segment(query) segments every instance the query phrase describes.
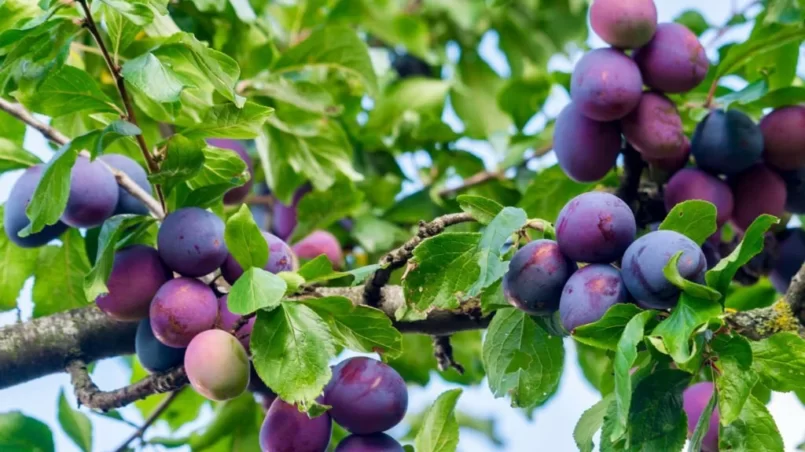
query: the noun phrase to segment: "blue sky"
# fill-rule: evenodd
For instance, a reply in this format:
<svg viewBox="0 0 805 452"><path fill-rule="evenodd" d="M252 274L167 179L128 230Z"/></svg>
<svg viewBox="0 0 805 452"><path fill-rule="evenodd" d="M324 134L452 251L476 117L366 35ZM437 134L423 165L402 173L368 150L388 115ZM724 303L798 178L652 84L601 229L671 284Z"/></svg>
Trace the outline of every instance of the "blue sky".
<svg viewBox="0 0 805 452"><path fill-rule="evenodd" d="M494 398L485 384L466 390L459 403L459 409L481 417L493 416L498 420L498 435L508 441L505 450L516 452L530 452L536 449L555 452L576 451L572 436L573 429L582 412L599 400L599 395L584 379L576 362L575 349L571 340L566 340L565 370L559 391L553 399L535 413L533 420L529 421L517 410L510 408L508 400ZM0 390L0 411L20 410L26 414L48 423L53 430L57 451L73 452L78 450L61 430L56 419L57 396L60 390L65 389L70 400L74 403L67 375L61 374L46 377L8 389ZM800 420L805 417L805 407L791 394L774 394L769 407L783 435L787 450L792 450L805 438ZM686 9L698 9L710 23L721 24L727 20L732 2L725 0L704 1L698 0L656 0L660 21L669 21ZM133 429L121 423L91 415L94 432L94 451L112 451ZM106 360L99 364L95 373L96 380L103 389L111 389L128 384L129 373L119 360ZM425 408L443 391L452 387L435 377L427 388L412 388L410 411L414 412ZM497 50L495 36L489 36L482 45L482 54L500 74L508 73L505 61ZM462 432L459 450L465 452L486 452L493 448L482 436L469 432ZM29 131L25 147L48 159L49 154L41 137ZM483 157L491 168L496 162L488 144L468 141L467 145L474 152ZM550 117L557 115L568 100L566 94L558 92L550 99L545 112ZM0 201L4 202L18 173L0 175ZM32 309L30 298L31 284L29 280L20 298L23 318L30 318ZM417 165L426 165L421 155L401 161L407 173L415 178ZM736 29L724 36L720 42L743 39L749 31L744 27ZM138 422L142 419L137 410L130 406L121 411L127 419ZM16 321L16 313L0 314L0 326ZM572 62L556 58L551 63L555 68L570 69ZM168 430L158 424L150 430L152 434L166 435ZM596 47L605 45L594 35L589 43ZM553 160L550 156L535 165L549 165ZM406 184L406 192L418 188L418 183ZM446 119L453 124L457 119L448 112ZM737 0L739 8L753 0ZM541 124L538 118L531 126L538 128ZM202 421L210 415L208 410L202 416ZM708 43L710 36L705 34L704 41ZM714 49L707 49L713 58Z"/></svg>

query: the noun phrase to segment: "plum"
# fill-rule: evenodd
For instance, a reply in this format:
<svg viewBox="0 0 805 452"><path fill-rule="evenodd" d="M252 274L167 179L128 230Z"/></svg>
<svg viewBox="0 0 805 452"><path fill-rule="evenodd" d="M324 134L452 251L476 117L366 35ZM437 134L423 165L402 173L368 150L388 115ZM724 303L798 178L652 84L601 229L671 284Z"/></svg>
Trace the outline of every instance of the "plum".
<svg viewBox="0 0 805 452"><path fill-rule="evenodd" d="M764 148L763 156L766 163L776 169L787 171L805 168L805 106L796 105L777 109L766 116L760 121L759 126L763 136Z"/></svg>
<svg viewBox="0 0 805 452"><path fill-rule="evenodd" d="M619 50L608 48L591 50L576 64L571 77L570 95L574 103L583 114L591 119L599 121L611 121L621 119L634 109L640 100L643 84L640 71L634 61Z"/></svg>
<svg viewBox="0 0 805 452"><path fill-rule="evenodd" d="M800 170L783 172L779 173L785 182L786 188L786 210L792 213L801 214L805 214L805 168Z"/></svg>
<svg viewBox="0 0 805 452"><path fill-rule="evenodd" d="M682 278L702 283L708 263L701 248L689 238L675 231L659 230L645 235L637 239L625 252L622 263L622 276L628 291L640 306L651 309L666 309L674 307L678 301L680 290L664 276L663 269L674 255L682 251L677 267Z"/></svg>
<svg viewBox="0 0 805 452"><path fill-rule="evenodd" d="M364 357L354 357L343 361L334 367L332 379L324 389L324 403L332 407L329 412L334 421L352 433L365 435L385 431L397 425L404 418L408 404L408 394L405 381L394 369L381 361Z"/></svg>
<svg viewBox="0 0 805 452"><path fill-rule="evenodd" d="M222 401L234 398L243 393L247 388L250 376L250 363L246 350L236 338L227 332L216 329L212 329L200 333L193 338L187 348L184 359L184 364L188 379L196 392L211 400Z"/></svg>
<svg viewBox="0 0 805 452"><path fill-rule="evenodd" d="M298 189L294 194L291 205L286 205L276 200L272 208L272 232L278 236L281 240L288 240L291 236L297 224L297 207L303 196L311 190L310 186L306 185Z"/></svg>
<svg viewBox="0 0 805 452"><path fill-rule="evenodd" d="M781 176L762 164L758 164L736 176L731 182L735 203L732 218L733 223L739 230L745 230L759 215L768 214L779 217L785 212L786 198L786 188L785 183Z"/></svg>
<svg viewBox="0 0 805 452"><path fill-rule="evenodd" d="M611 263L620 258L628 246L634 241L637 227L634 215L629 207L619 198L611 194L602 192L590 192L579 195L567 203L559 213L556 230L557 242L562 253L570 259L577 262L598 263Z"/></svg>
<svg viewBox="0 0 805 452"><path fill-rule="evenodd" d="M576 327L595 322L602 318L609 308L618 303L624 303L628 301L628 293L619 270L609 264L591 264L580 269L571 276L565 285L560 300L559 311L562 324L568 332L572 332Z"/></svg>
<svg viewBox="0 0 805 452"><path fill-rule="evenodd" d="M644 46L635 51L634 58L643 76L643 80L646 85L657 90L668 93L681 93L693 90L704 80L708 72L709 64L705 50L699 41L696 35L683 25L675 23L663 23L658 25L652 39Z"/></svg>
<svg viewBox="0 0 805 452"><path fill-rule="evenodd" d="M590 119L582 114L573 101L565 107L557 118L554 133L554 149L559 165L570 178L578 182L594 182L600 180L614 167L621 148L621 139L619 126L617 122L600 122Z"/></svg>
<svg viewBox="0 0 805 452"><path fill-rule="evenodd" d="M71 171L70 186L67 203L61 219L64 223L77 228L89 228L99 226L115 212L119 199L119 188L112 172L100 161L91 161L84 157L78 157Z"/></svg>
<svg viewBox="0 0 805 452"><path fill-rule="evenodd" d="M535 240L522 247L516 252L511 261L502 283L504 295L510 304L526 312L534 314L547 314L557 310L563 287L571 275L577 268L576 264L562 254L558 244L551 240Z"/></svg>
<svg viewBox="0 0 805 452"><path fill-rule="evenodd" d="M146 171L134 160L126 156L119 154L107 154L98 158L116 169L123 172L148 194L152 193L151 185L148 180ZM147 215L148 211L147 207L122 187L118 187L118 202L114 211L114 215L121 214L128 214Z"/></svg>
<svg viewBox="0 0 805 452"><path fill-rule="evenodd" d="M327 256L335 269L340 268L343 261L343 255L340 242L334 235L326 231L320 230L316 230L292 246L292 250L299 259L313 259L323 254Z"/></svg>
<svg viewBox="0 0 805 452"><path fill-rule="evenodd" d="M154 336L150 320L145 317L138 325L135 341L135 348L137 357L143 368L151 372L163 372L179 365L183 363L185 352L185 348L180 348L170 347L162 343Z"/></svg>
<svg viewBox="0 0 805 452"><path fill-rule="evenodd" d="M177 210L169 214L164 220L158 232L158 250L161 258L172 270L185 276L198 277L211 273L221 266L227 258L228 252L224 238L225 223L214 214L198 207L189 207Z"/></svg>
<svg viewBox="0 0 805 452"><path fill-rule="evenodd" d="M632 49L640 47L648 43L653 36L657 27L657 10L653 0L595 0L590 7L590 24L596 34L609 44L617 48Z"/></svg>
<svg viewBox="0 0 805 452"><path fill-rule="evenodd" d="M708 270L716 266L720 261L722 259L718 246L710 241L706 241L702 246L702 251L705 257L707 265Z"/></svg>
<svg viewBox="0 0 805 452"><path fill-rule="evenodd" d="M20 231L29 225L30 221L25 211L33 196L35 190L44 170L44 165L39 164L26 169L15 183L10 192L4 208L3 226L8 237L16 245L25 248L30 248L42 246L59 237L69 227L64 223L59 221L52 225L48 225L39 232L23 237L18 236Z"/></svg>
<svg viewBox="0 0 805 452"><path fill-rule="evenodd" d="M260 447L263 452L323 452L327 451L332 431L332 421L330 415L326 413L311 419L306 413L300 412L296 406L287 403L281 399L277 399L271 404L260 431Z"/></svg>
<svg viewBox="0 0 805 452"><path fill-rule="evenodd" d="M621 126L626 140L647 159L679 158L680 150L685 148L686 140L684 135L682 122L675 104L664 95L654 92L644 92L636 108L621 120Z"/></svg>
<svg viewBox="0 0 805 452"><path fill-rule="evenodd" d="M653 158L643 155L643 159L649 164L660 170L665 171L672 174L680 170L686 166L690 158L691 150L690 140L686 137L683 137L683 144L675 154L660 158Z"/></svg>
<svg viewBox="0 0 805 452"><path fill-rule="evenodd" d="M734 205L732 193L728 184L717 177L698 169L692 168L686 168L677 172L669 181L665 189L665 207L668 212L677 204L690 200L702 200L707 201L715 205L717 210L717 222L718 226L725 224L731 217Z"/></svg>
<svg viewBox="0 0 805 452"><path fill-rule="evenodd" d="M218 299L218 310L219 314L216 326L221 329L227 331L231 331L242 316L232 313L228 307L228 295L224 295ZM250 337L256 318L252 317L246 324L242 326L236 334L240 341L247 351L250 350Z"/></svg>
<svg viewBox="0 0 805 452"><path fill-rule="evenodd" d="M254 164L243 142L229 139L208 139L207 143L213 146L235 152L246 164L250 175L249 180L242 185L231 189L225 194L223 200L225 204L230 205L242 203L251 191L253 184Z"/></svg>
<svg viewBox="0 0 805 452"><path fill-rule="evenodd" d="M171 279L173 275L161 260L157 251L150 247L143 245L135 245L122 249L115 253L112 270L107 281L108 294L97 297L96 303L101 310L115 319L125 321L135 321L148 317L151 301L156 293L164 283Z"/></svg>
<svg viewBox="0 0 805 452"><path fill-rule="evenodd" d="M295 271L298 267L298 261L290 246L278 237L268 232L261 232L269 246L269 258L264 269L269 272L276 274L285 271ZM226 258L221 268L222 275L228 283L233 284L244 272L242 267L230 253Z"/></svg>
<svg viewBox="0 0 805 452"><path fill-rule="evenodd" d="M683 393L683 408L687 416L688 424L688 436L690 437L694 434L697 424L709 402L714 390L714 385L710 382L701 382L688 387ZM702 444L702 452L718 452L719 430L720 417L718 407L716 406L710 418L709 427L704 437Z"/></svg>
<svg viewBox="0 0 805 452"><path fill-rule="evenodd" d="M726 111L719 109L710 112L696 127L691 144L691 151L698 167L710 172L732 175L745 171L760 161L764 147L763 136L759 127L746 115L736 110L730 110Z"/></svg>
<svg viewBox="0 0 805 452"><path fill-rule="evenodd" d="M780 242L779 253L774 262L773 269L769 275L771 281L779 293L786 293L791 280L800 269L805 262L805 231L799 228L785 230L779 237Z"/></svg>
<svg viewBox="0 0 805 452"><path fill-rule="evenodd" d="M370 435L351 435L343 439L335 450L335 452L404 452L403 447L395 440L386 434L380 433Z"/></svg>
<svg viewBox="0 0 805 452"><path fill-rule="evenodd" d="M173 347L186 347L197 334L213 328L218 317L218 304L214 291L200 281L190 278L180 277L167 282L158 290L152 301L150 308L150 317L154 335L164 344Z"/></svg>

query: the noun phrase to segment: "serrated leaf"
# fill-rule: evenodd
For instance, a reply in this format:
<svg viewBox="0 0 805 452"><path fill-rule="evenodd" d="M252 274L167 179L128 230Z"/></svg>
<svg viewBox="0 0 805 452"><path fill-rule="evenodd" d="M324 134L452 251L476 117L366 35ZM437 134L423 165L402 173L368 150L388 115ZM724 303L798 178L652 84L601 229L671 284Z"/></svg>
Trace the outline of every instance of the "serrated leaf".
<svg viewBox="0 0 805 452"><path fill-rule="evenodd" d="M126 50L134 41L138 33L143 29L129 20L122 14L111 7L107 6L103 10L103 15L109 37L111 41L110 50L116 63L119 59L120 53Z"/></svg>
<svg viewBox="0 0 805 452"><path fill-rule="evenodd" d="M134 59L127 61L122 68L122 75L127 82L133 85L150 98L156 102L163 103L175 102L179 101L182 90L186 87L170 67L166 66L152 53L146 53Z"/></svg>
<svg viewBox="0 0 805 452"><path fill-rule="evenodd" d="M313 191L305 195L300 201L297 207L297 223L290 242L296 242L305 237L315 230L325 229L342 218L348 217L359 208L363 199L363 194L355 188L354 184L346 181L340 181L326 191Z"/></svg>
<svg viewBox="0 0 805 452"><path fill-rule="evenodd" d="M573 436L577 446L581 452L592 452L594 448L593 438L598 430L602 427L607 410L612 402L614 396L610 395L597 402L597 403L590 408L584 411L574 429Z"/></svg>
<svg viewBox="0 0 805 452"><path fill-rule="evenodd" d="M154 14L147 2L134 0L100 0L108 6L122 15L136 25L141 26L147 25L153 20Z"/></svg>
<svg viewBox="0 0 805 452"><path fill-rule="evenodd" d="M687 431L687 423L685 414L683 410L682 392L687 386L691 376L682 370L659 370L640 381L635 389L629 413L629 440L630 450L651 451L664 451L681 450L685 442Z"/></svg>
<svg viewBox="0 0 805 452"><path fill-rule="evenodd" d="M702 245L706 239L715 233L717 229L716 220L716 208L712 203L700 200L690 200L678 204L673 207L659 227L660 230L669 230L681 233L700 245Z"/></svg>
<svg viewBox="0 0 805 452"><path fill-rule="evenodd" d="M59 71L51 73L30 95L20 99L30 110L53 117L61 116L80 111L89 110L93 113L108 112L117 112L115 105L112 101L101 89L98 83L85 71L72 66L63 66Z"/></svg>
<svg viewBox="0 0 805 452"><path fill-rule="evenodd" d="M232 287L228 297L228 307L232 313L244 315L263 309L271 310L278 306L287 289L287 285L284 279L261 268L253 267L247 269Z"/></svg>
<svg viewBox="0 0 805 452"><path fill-rule="evenodd" d="M524 227L527 221L526 213L522 209L511 207L505 207L487 226L484 230L479 241L477 258L480 271L477 281L467 290L467 295L473 297L479 295L482 290L501 279L508 268L508 264L502 261L501 250L514 233Z"/></svg>
<svg viewBox="0 0 805 452"><path fill-rule="evenodd" d="M752 368L752 349L749 343L745 338L736 335L732 336L718 335L711 343L713 350L719 358L715 363L719 371L716 376L715 382L718 393L718 402L721 425L728 425L738 418L742 409L758 380L758 375Z"/></svg>
<svg viewBox="0 0 805 452"><path fill-rule="evenodd" d="M17 300L26 280L33 274L39 253L39 249L21 248L14 244L8 237L2 224L3 220L4 206L0 206L0 312L14 309L17 305Z"/></svg>
<svg viewBox="0 0 805 452"><path fill-rule="evenodd" d="M64 394L63 388L59 393L58 412L58 419L62 428L67 435L79 448L85 452L92 452L92 425L88 417L83 413L72 408L69 404Z"/></svg>
<svg viewBox="0 0 805 452"><path fill-rule="evenodd" d="M343 110L343 106L338 105L332 95L321 85L301 80L291 80L281 77L273 77L269 79L261 82L253 87L256 93L290 104L297 108L314 113L329 115L338 115Z"/></svg>
<svg viewBox="0 0 805 452"><path fill-rule="evenodd" d="M730 255L724 258L713 268L706 273L705 278L708 286L724 294L732 281L739 268L748 263L750 259L762 251L764 244L764 236L771 226L778 223L780 220L773 216L764 214L755 219L746 231L740 243L733 251Z"/></svg>
<svg viewBox="0 0 805 452"><path fill-rule="evenodd" d="M243 204L240 209L227 220L225 232L225 241L229 251L244 270L253 267L262 268L266 265L269 255L269 250L268 245L253 217L248 205Z"/></svg>
<svg viewBox="0 0 805 452"><path fill-rule="evenodd" d="M44 423L36 419L26 416L18 411L13 411L0 414L0 448L12 452L54 452L55 448L52 433L49 427Z"/></svg>
<svg viewBox="0 0 805 452"><path fill-rule="evenodd" d="M386 314L379 310L368 306L354 306L349 299L343 297L307 298L303 303L315 311L329 326L334 339L339 345L358 352L371 353L378 353L387 358L396 358L402 354L402 334L392 326L391 320Z"/></svg>
<svg viewBox="0 0 805 452"><path fill-rule="evenodd" d="M199 139L193 140L178 134L173 136L167 141L166 150L166 157L160 167L160 171L149 175L150 182L163 185L166 193L170 193L175 186L189 179L198 173L201 169L205 160L205 156L202 151L205 147L204 141Z"/></svg>
<svg viewBox="0 0 805 452"><path fill-rule="evenodd" d="M6 172L11 170L27 168L42 162L36 155L35 155L24 150L16 143L0 136L0 173ZM4 119L0 117L0 122Z"/></svg>
<svg viewBox="0 0 805 452"><path fill-rule="evenodd" d="M627 433L627 422L632 399L632 389L631 370L637 358L637 347L642 341L644 337L646 324L656 315L656 311L645 311L634 316L627 324L618 342L614 362L615 380L615 390L616 422L611 438L612 442L617 441Z"/></svg>
<svg viewBox="0 0 805 452"><path fill-rule="evenodd" d="M471 195L459 195L457 200L462 210L470 214L480 223L485 225L490 223L503 209L503 206L492 200L481 196Z"/></svg>
<svg viewBox="0 0 805 452"><path fill-rule="evenodd" d="M273 108L267 107L251 102L246 102L241 108L232 103L216 105L208 111L200 125L185 130L181 133L189 138L206 138L210 137L221 138L246 139L257 137L266 119L275 112Z"/></svg>
<svg viewBox="0 0 805 452"><path fill-rule="evenodd" d="M259 310L251 337L251 347L254 367L260 377L280 398L288 403L313 403L333 375L328 362L335 352L332 336L327 325L315 311L300 303L287 302L272 311Z"/></svg>
<svg viewBox="0 0 805 452"><path fill-rule="evenodd" d="M752 368L760 377L764 385L775 391L786 392L805 388L805 381L803 377L805 373L805 340L795 333L791 332L781 332L762 340L751 343L753 357Z"/></svg>
<svg viewBox="0 0 805 452"><path fill-rule="evenodd" d="M193 206L204 208L212 207L221 201L225 194L233 188L241 186L246 183L252 177L245 162L238 154L231 151L210 146L203 147L204 162L200 170L186 182L191 190L181 203L182 207Z"/></svg>
<svg viewBox="0 0 805 452"><path fill-rule="evenodd" d="M693 357L689 344L691 337L698 327L705 324L711 319L718 316L722 313L722 307L718 303L693 297L682 293L676 306L673 310L670 317L664 320L651 332L651 336L660 338L670 356L678 363L685 363Z"/></svg>
<svg viewBox="0 0 805 452"><path fill-rule="evenodd" d="M721 428L719 434L719 450L755 452L776 451L784 451L784 445L783 440L773 418L764 404L750 395L737 420L732 423Z"/></svg>
<svg viewBox="0 0 805 452"><path fill-rule="evenodd" d="M535 406L548 398L557 387L563 370L564 350L561 337L551 336L541 328L524 312L511 308L498 310L489 327L483 346L483 358L488 378L488 384L495 397L501 397L507 394L511 397L513 406L526 407Z"/></svg>
<svg viewBox="0 0 805 452"><path fill-rule="evenodd" d="M456 405L462 393L462 389L454 389L442 393L428 410L423 421L423 427L416 436L414 443L417 452L455 452L458 445L459 435L459 426L455 416Z"/></svg>
<svg viewBox="0 0 805 452"><path fill-rule="evenodd" d="M577 341L590 346L613 351L617 350L617 345L628 323L635 315L639 314L642 310L635 305L628 303L618 303L609 308L602 318L595 322L577 327L571 333L572 337Z"/></svg>
<svg viewBox="0 0 805 452"><path fill-rule="evenodd" d="M62 246L48 246L40 248L40 252L34 273L35 278L32 295L34 305L33 316L36 318L75 308L84 307L88 301L84 292L84 277L91 270L85 251L84 241L78 230L70 228L61 236Z"/></svg>
<svg viewBox="0 0 805 452"><path fill-rule="evenodd" d="M722 294L713 289L686 279L681 276L678 267L679 261L684 251L679 251L669 259L664 268L663 273L667 280L675 286L692 297L698 298L715 302L721 299Z"/></svg>

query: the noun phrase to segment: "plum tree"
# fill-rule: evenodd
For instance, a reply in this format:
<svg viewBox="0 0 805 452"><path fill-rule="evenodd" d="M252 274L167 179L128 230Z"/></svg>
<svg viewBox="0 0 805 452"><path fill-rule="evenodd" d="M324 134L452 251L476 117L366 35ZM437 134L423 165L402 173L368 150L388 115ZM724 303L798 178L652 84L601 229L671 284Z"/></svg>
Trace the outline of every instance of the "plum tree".
<svg viewBox="0 0 805 452"><path fill-rule="evenodd" d="M297 224L297 207L303 196L311 190L311 187L306 185L299 189L295 192L292 201L291 205L286 205L278 201L275 202L272 208L272 232L282 240L288 240L291 236Z"/></svg>
<svg viewBox="0 0 805 452"><path fill-rule="evenodd" d="M581 268L572 275L564 286L561 296L559 307L560 318L563 326L567 331L572 332L576 327L594 322L600 319L610 307L618 303L624 303L628 301L629 296L619 270L609 264L592 264Z"/></svg>
<svg viewBox="0 0 805 452"><path fill-rule="evenodd" d="M559 300L563 287L571 275L577 268L576 264L562 254L557 242L549 240L535 240L522 247L516 252L511 261L507 272L504 276L502 285L505 297L510 304L529 313L539 314L552 312L558 310Z"/></svg>
<svg viewBox="0 0 805 452"><path fill-rule="evenodd" d="M211 329L200 333L193 338L189 344L185 353L184 364L188 378L194 390L209 399L219 401L227 400L236 397L244 392L249 384L250 370L250 362L245 349L235 337L227 332L216 329Z"/></svg>
<svg viewBox="0 0 805 452"><path fill-rule="evenodd" d="M628 246L634 241L636 233L636 224L634 215L631 210L622 200L611 194L602 192L590 192L575 197L563 207L557 218L556 235L561 252L570 259L577 262L598 263L610 263L620 258Z"/></svg>
<svg viewBox="0 0 805 452"><path fill-rule="evenodd" d="M226 331L231 331L239 320L241 316L231 312L228 307L228 295L224 295L218 299L218 318L215 326ZM246 349L248 351L250 347L250 342L251 334L256 318L252 317L246 324L242 326L236 334L242 344Z"/></svg>
<svg viewBox="0 0 805 452"><path fill-rule="evenodd" d="M403 447L395 440L386 434L380 433L369 435L351 435L343 439L336 448L334 452L404 452Z"/></svg>
<svg viewBox="0 0 805 452"><path fill-rule="evenodd" d="M554 149L559 164L568 176L579 182L592 182L602 179L614 166L621 147L621 140L619 127L617 122L601 122L593 120L582 114L572 101L565 107L557 118L555 126L555 134L557 138Z"/></svg>
<svg viewBox="0 0 805 452"><path fill-rule="evenodd" d="M119 198L119 190L114 175L100 161L91 161L84 157L78 157L72 169L71 173L69 194L66 207L62 216L62 221L70 226L88 228L100 225L113 214L117 206Z"/></svg>
<svg viewBox="0 0 805 452"><path fill-rule="evenodd" d="M637 239L625 252L622 263L622 277L629 292L642 307L653 309L666 309L674 307L678 301L680 290L664 276L663 269L671 258L678 252L683 252L676 267L683 278L702 283L707 265L706 259L700 247L689 238L675 231L659 230L647 234Z"/></svg>
<svg viewBox="0 0 805 452"><path fill-rule="evenodd" d="M10 191L8 200L4 207L4 213L3 224L6 234L12 242L21 247L28 248L41 246L60 236L69 227L60 221L46 227L39 232L22 237L18 235L20 231L29 225L30 221L26 215L26 209L31 200L37 185L42 176L43 165L34 165L23 172Z"/></svg>
<svg viewBox="0 0 805 452"><path fill-rule="evenodd" d="M685 146L682 122L675 104L664 95L654 92L644 92L636 108L623 118L621 122L623 133L627 141L646 158L659 159L678 157Z"/></svg>
<svg viewBox="0 0 805 452"><path fill-rule="evenodd" d="M343 261L343 255L340 243L336 237L328 231L316 230L292 246L292 250L299 259L313 259L323 254L328 258L335 268L340 268Z"/></svg>
<svg viewBox="0 0 805 452"><path fill-rule="evenodd" d="M735 176L731 182L735 203L732 217L732 221L738 229L745 230L759 215L766 214L781 216L785 210L786 200L786 186L781 176L764 165L758 164ZM763 190L758 190L758 187L763 187Z"/></svg>
<svg viewBox="0 0 805 452"><path fill-rule="evenodd" d="M344 360L333 368L333 375L324 392L324 403L332 407L329 412L335 422L352 433L364 435L383 432L397 425L404 418L408 404L408 394L405 382L393 368L380 361L364 357L355 357Z"/></svg>
<svg viewBox="0 0 805 452"><path fill-rule="evenodd" d="M148 180L147 174L141 165L134 160L124 155L118 154L107 154L98 158L116 169L121 171L131 178L134 182L148 194L152 193L151 186ZM148 209L143 203L121 187L118 187L118 202L114 211L114 215L121 214L133 214L144 215L148 214Z"/></svg>
<svg viewBox="0 0 805 452"><path fill-rule="evenodd" d="M185 348L180 348L170 347L162 343L154 336L150 320L147 317L139 322L135 339L135 348L137 357L141 365L147 370L151 372L162 372L182 364L185 353Z"/></svg>
<svg viewBox="0 0 805 452"><path fill-rule="evenodd" d="M717 210L717 224L720 226L726 223L731 217L734 205L732 192L726 182L710 174L696 168L685 168L675 173L666 186L665 191L665 206L668 211L681 202L697 199L707 201L715 205Z"/></svg>
<svg viewBox="0 0 805 452"><path fill-rule="evenodd" d="M792 228L785 231L779 237L779 253L774 262L773 269L769 276L771 281L779 293L786 293L792 278L805 262L805 231L799 228Z"/></svg>
<svg viewBox="0 0 805 452"><path fill-rule="evenodd" d="M727 111L717 109L710 112L696 127L691 144L692 154L696 161L697 166L707 171L719 174L733 175L748 169L760 160L763 152L763 136L758 126L745 114L737 110L732 109Z"/></svg>
<svg viewBox="0 0 805 452"><path fill-rule="evenodd" d="M595 0L590 7L590 24L596 34L609 44L617 48L632 49L640 47L648 43L657 29L657 10L653 0Z"/></svg>
<svg viewBox="0 0 805 452"><path fill-rule="evenodd" d="M709 63L705 50L694 33L683 25L675 23L663 23L658 25L652 39L644 46L635 51L634 58L641 71L645 84L654 89L669 93L680 93L692 90L704 80L708 71Z"/></svg>
<svg viewBox="0 0 805 452"><path fill-rule="evenodd" d="M263 452L325 452L330 442L332 427L332 421L330 415L326 413L311 419L306 413L302 412L295 406L287 403L277 398L271 405L260 430L260 447Z"/></svg>
<svg viewBox="0 0 805 452"><path fill-rule="evenodd" d="M174 211L167 216L160 227L157 240L160 257L172 270L185 276L198 277L212 272L221 266L226 259L228 252L224 238L224 222L214 214L205 210L195 207L189 207Z"/></svg>
<svg viewBox="0 0 805 452"><path fill-rule="evenodd" d="M621 119L636 107L640 100L643 83L640 72L635 62L618 49L597 49L587 53L579 62L574 69L571 80L571 97L575 105L585 116L598 121L611 121Z"/></svg>
<svg viewBox="0 0 805 452"><path fill-rule="evenodd" d="M231 189L225 194L223 199L225 204L231 205L243 202L250 192L253 186L254 163L243 142L229 139L208 139L207 141L210 145L235 152L246 164L251 177L243 185Z"/></svg>
<svg viewBox="0 0 805 452"><path fill-rule="evenodd" d="M218 314L218 303L214 293L210 288L200 281L195 279L180 277L167 282L157 291L151 303L149 314L154 334L163 344L174 347L187 347L191 340L198 334L214 327Z"/></svg>
<svg viewBox="0 0 805 452"><path fill-rule="evenodd" d="M162 285L172 278L172 274L159 257L159 253L153 248L142 245L136 245L122 249L115 254L113 266L107 284L109 290L108 294L99 296L96 301L99 308L112 317L119 320L128 321L140 320L148 317L151 301Z"/></svg>
<svg viewBox="0 0 805 452"><path fill-rule="evenodd" d="M688 387L683 393L683 408L687 416L689 437L693 435L697 424L703 413L714 391L714 385L710 382L701 382ZM702 452L719 452L719 425L720 417L718 407L716 407L710 418L709 427L704 437L702 444Z"/></svg>
<svg viewBox="0 0 805 452"><path fill-rule="evenodd" d="M805 107L797 105L789 106L774 110L760 121L759 126L762 133L764 145L763 158L768 165L780 170L796 170L805 167Z"/></svg>
<svg viewBox="0 0 805 452"><path fill-rule="evenodd" d="M269 247L269 257L264 269L269 272L276 274L285 271L294 271L298 266L297 258L289 245L273 234L266 232L261 232ZM230 253L226 258L221 268L222 275L226 281L232 284L244 273L243 268Z"/></svg>

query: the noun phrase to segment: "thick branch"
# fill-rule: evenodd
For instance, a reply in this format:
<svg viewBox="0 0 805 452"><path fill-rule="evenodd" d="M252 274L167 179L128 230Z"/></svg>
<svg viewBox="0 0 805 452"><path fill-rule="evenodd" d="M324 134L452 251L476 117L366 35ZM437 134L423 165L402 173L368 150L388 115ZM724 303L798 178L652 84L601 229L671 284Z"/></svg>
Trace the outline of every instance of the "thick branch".
<svg viewBox="0 0 805 452"><path fill-rule="evenodd" d="M734 331L753 340L760 340L768 337L783 331L791 331L796 332L805 338L805 326L797 320L793 313L789 304L785 300L781 300L769 307L765 308L733 313L726 316L725 319L726 324Z"/></svg>

